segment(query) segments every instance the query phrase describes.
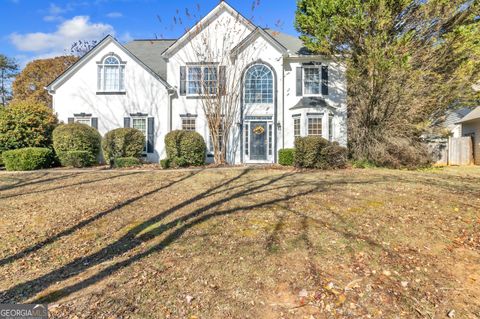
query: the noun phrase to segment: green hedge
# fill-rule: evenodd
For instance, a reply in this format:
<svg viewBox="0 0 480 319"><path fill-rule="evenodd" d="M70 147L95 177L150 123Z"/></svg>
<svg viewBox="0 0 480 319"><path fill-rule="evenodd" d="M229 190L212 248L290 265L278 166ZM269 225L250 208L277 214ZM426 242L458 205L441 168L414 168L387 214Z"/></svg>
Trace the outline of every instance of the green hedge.
<svg viewBox="0 0 480 319"><path fill-rule="evenodd" d="M294 164L295 149L291 148L287 148L283 149L280 149L279 152L279 163L280 165L289 166L293 166Z"/></svg>
<svg viewBox="0 0 480 319"><path fill-rule="evenodd" d="M198 132L179 130L168 133L165 138L165 141L167 156L172 167L199 166L205 164L206 145L202 136Z"/></svg>
<svg viewBox="0 0 480 319"><path fill-rule="evenodd" d="M79 168L91 166L95 161L95 157L94 159L89 151L67 151L65 152L61 152L57 155L59 159L62 166Z"/></svg>
<svg viewBox="0 0 480 319"><path fill-rule="evenodd" d="M114 159L114 167L119 168L132 167L141 166L142 164L141 160L135 157L119 157Z"/></svg>
<svg viewBox="0 0 480 319"><path fill-rule="evenodd" d="M74 123L70 124L59 125L53 132L53 146L56 153L61 162L62 166L70 166L65 162L61 160L70 157L64 153L66 152L77 151L87 151L90 155L91 163L88 165L94 164L100 151L101 137L97 130L85 124Z"/></svg>
<svg viewBox="0 0 480 319"><path fill-rule="evenodd" d="M131 128L119 128L108 132L105 136L102 142L102 147L104 155L105 160L108 160L112 158L123 158L130 157L139 158L142 156L145 145L145 137L143 133L137 129Z"/></svg>
<svg viewBox="0 0 480 319"><path fill-rule="evenodd" d="M30 147L6 151L2 153L2 157L5 167L9 171L25 171L34 170L51 167L53 163L53 153L50 149L46 148L41 148Z"/></svg>
<svg viewBox="0 0 480 319"><path fill-rule="evenodd" d="M168 159L164 159L160 160L160 166L163 168L161 169L166 169L170 168L170 159L166 158Z"/></svg>
<svg viewBox="0 0 480 319"><path fill-rule="evenodd" d="M347 156L347 148L340 146L337 142L332 143L322 137L316 136L308 136L306 137L297 137L295 140L295 152L294 163L296 167L306 168L329 169L343 168L346 166Z"/></svg>

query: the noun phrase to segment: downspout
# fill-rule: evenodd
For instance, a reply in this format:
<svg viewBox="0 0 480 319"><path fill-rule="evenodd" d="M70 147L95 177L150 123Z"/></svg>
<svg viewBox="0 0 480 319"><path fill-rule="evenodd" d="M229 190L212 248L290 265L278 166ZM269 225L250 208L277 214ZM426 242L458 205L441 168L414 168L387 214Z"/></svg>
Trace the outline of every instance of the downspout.
<svg viewBox="0 0 480 319"><path fill-rule="evenodd" d="M168 91L169 100L168 104L167 117L168 118L167 133L168 133L172 131L172 124L173 102L173 98L176 93L176 90L173 88L169 88Z"/></svg>
<svg viewBox="0 0 480 319"><path fill-rule="evenodd" d="M282 148L285 148L285 57L282 62L283 62L282 65Z"/></svg>

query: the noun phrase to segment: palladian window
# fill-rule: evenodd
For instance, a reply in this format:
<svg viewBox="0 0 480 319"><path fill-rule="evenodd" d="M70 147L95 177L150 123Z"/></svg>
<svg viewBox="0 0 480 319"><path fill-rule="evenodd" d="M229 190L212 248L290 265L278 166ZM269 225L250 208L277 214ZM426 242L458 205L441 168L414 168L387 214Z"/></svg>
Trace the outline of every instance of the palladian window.
<svg viewBox="0 0 480 319"><path fill-rule="evenodd" d="M271 70L267 66L263 65L253 65L247 72L245 78L245 103L257 103L262 104L273 103L273 75Z"/></svg>

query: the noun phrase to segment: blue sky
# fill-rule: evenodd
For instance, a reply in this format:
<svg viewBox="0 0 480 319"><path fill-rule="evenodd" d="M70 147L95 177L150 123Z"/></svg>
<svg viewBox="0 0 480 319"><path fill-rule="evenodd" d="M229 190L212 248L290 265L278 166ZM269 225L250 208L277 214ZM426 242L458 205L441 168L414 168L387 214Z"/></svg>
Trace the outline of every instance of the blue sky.
<svg viewBox="0 0 480 319"><path fill-rule="evenodd" d="M218 4L219 0L65 0L61 1L25 0L0 0L0 53L13 57L23 66L32 59L64 54L65 50L69 51L72 42L79 40L86 40L101 39L107 34L112 34L123 43L133 39L157 38L176 38L184 32L185 28L193 24ZM248 18L252 18L255 23L261 26L267 26L293 35L297 34L293 27L296 4L296 0L231 0L227 2ZM174 16L181 17L182 24L174 22ZM252 7L254 3L256 7L252 14Z"/></svg>

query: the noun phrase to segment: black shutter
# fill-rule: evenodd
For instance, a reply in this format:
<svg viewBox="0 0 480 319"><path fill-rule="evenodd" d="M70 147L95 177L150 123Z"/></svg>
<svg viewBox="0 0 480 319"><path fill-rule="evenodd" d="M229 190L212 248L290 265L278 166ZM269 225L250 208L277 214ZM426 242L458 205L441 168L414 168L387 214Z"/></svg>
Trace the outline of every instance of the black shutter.
<svg viewBox="0 0 480 319"><path fill-rule="evenodd" d="M185 96L186 94L186 66L180 66L180 94L181 96Z"/></svg>
<svg viewBox="0 0 480 319"><path fill-rule="evenodd" d="M148 119L147 132L147 153L154 153L154 119L153 117L149 117Z"/></svg>
<svg viewBox="0 0 480 319"><path fill-rule="evenodd" d="M226 94L226 66L220 66L219 69L219 88L221 96Z"/></svg>
<svg viewBox="0 0 480 319"><path fill-rule="evenodd" d="M296 96L302 96L303 94L302 90L303 84L302 74L303 72L302 67L297 67L296 70Z"/></svg>
<svg viewBox="0 0 480 319"><path fill-rule="evenodd" d="M70 124L74 123L74 118L68 118L68 124Z"/></svg>
<svg viewBox="0 0 480 319"><path fill-rule="evenodd" d="M329 94L328 81L329 83L328 76L328 66L322 66L322 72L321 70L322 80L322 95L327 95Z"/></svg>
<svg viewBox="0 0 480 319"><path fill-rule="evenodd" d="M130 117L125 117L124 120L124 128L129 128L130 126Z"/></svg>
<svg viewBox="0 0 480 319"><path fill-rule="evenodd" d="M96 129L98 130L98 118L94 117L92 117L91 120L91 126Z"/></svg>

